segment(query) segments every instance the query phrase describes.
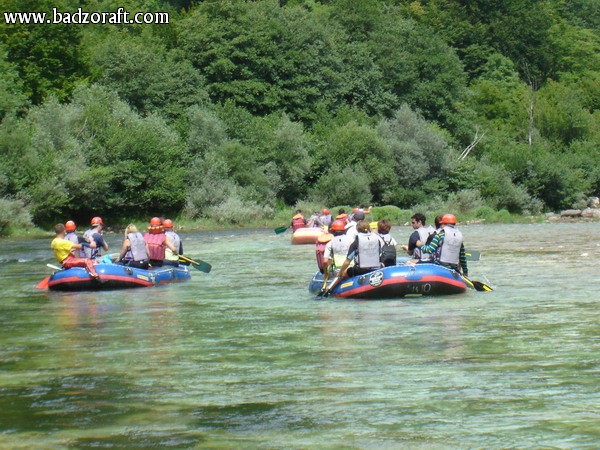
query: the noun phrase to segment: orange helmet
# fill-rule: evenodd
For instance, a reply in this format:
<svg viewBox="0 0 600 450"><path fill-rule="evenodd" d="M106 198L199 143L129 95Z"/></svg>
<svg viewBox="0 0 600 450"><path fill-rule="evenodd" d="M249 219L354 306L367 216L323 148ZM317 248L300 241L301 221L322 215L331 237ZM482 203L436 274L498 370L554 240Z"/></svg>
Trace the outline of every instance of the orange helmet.
<svg viewBox="0 0 600 450"><path fill-rule="evenodd" d="M104 224L102 220L100 217L93 217L91 220L91 225L104 225Z"/></svg>
<svg viewBox="0 0 600 450"><path fill-rule="evenodd" d="M330 214L330 210L326 208L325 207L322 211L322 213L326 215Z"/></svg>
<svg viewBox="0 0 600 450"><path fill-rule="evenodd" d="M162 223L159 217L154 217L150 219L150 226L155 227L160 227Z"/></svg>
<svg viewBox="0 0 600 450"><path fill-rule="evenodd" d="M173 223L171 219L165 219L162 224L164 228L171 228L173 227Z"/></svg>
<svg viewBox="0 0 600 450"><path fill-rule="evenodd" d="M446 224L455 225L456 223L456 217L452 214L444 214L441 220L441 224L446 225Z"/></svg>
<svg viewBox="0 0 600 450"><path fill-rule="evenodd" d="M75 231L76 227L76 225L74 221L70 220L65 223L65 229L67 232L74 231Z"/></svg>
<svg viewBox="0 0 600 450"><path fill-rule="evenodd" d="M344 221L340 220L335 220L330 226L330 230L333 231L344 231L345 229L345 225Z"/></svg>

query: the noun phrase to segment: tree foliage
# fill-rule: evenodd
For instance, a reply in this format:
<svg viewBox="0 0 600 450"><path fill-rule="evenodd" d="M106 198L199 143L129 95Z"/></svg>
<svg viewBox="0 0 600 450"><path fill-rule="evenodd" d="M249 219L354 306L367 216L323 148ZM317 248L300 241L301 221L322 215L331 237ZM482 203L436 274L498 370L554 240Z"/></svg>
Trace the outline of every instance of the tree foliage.
<svg viewBox="0 0 600 450"><path fill-rule="evenodd" d="M26 223L29 212L35 224L47 224L67 217L88 220L91 214L103 214L117 219L148 214L186 215L236 223L268 216L280 205L389 203L405 209L438 201L447 207L477 210L491 218L490 208L520 213L573 206L589 195L600 195L600 47L598 9L593 0L486 1L436 0L298 0L214 1L155 0L147 2L100 0L83 8L170 11L170 25L99 25L95 26L2 24L0 28L0 199L5 210L25 209L18 223ZM72 0L45 1L5 0L5 11L74 10L81 4Z"/></svg>

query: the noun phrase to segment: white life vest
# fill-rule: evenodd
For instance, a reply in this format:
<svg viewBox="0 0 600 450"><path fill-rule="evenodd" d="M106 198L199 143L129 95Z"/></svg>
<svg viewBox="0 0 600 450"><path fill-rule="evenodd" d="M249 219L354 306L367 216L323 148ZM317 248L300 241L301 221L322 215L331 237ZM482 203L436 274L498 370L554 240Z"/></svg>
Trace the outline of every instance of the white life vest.
<svg viewBox="0 0 600 450"><path fill-rule="evenodd" d="M74 232L67 232L65 236L65 239L70 241L75 244L79 244L79 241L76 233Z"/></svg>
<svg viewBox="0 0 600 450"><path fill-rule="evenodd" d="M127 236L130 242L130 247L126 254L124 259L128 260L139 261L148 260L148 255L146 249L146 243L143 236L139 231L135 233L129 233Z"/></svg>
<svg viewBox="0 0 600 450"><path fill-rule="evenodd" d="M94 259L98 258L101 254L100 252L100 248L96 248L84 247L82 250L82 257L90 259ZM89 240L93 235L98 232L94 229L89 229L83 234L83 238L85 242L89 242Z"/></svg>
<svg viewBox="0 0 600 450"><path fill-rule="evenodd" d="M334 236L331 241L331 250L333 263L335 267L340 268L346 259L351 242L346 235L341 235L337 236Z"/></svg>
<svg viewBox="0 0 600 450"><path fill-rule="evenodd" d="M180 248L181 240L180 236L174 231L165 231L165 234L170 241L178 252ZM174 254L168 247L165 250L165 260L178 261L180 256Z"/></svg>
<svg viewBox="0 0 600 450"><path fill-rule="evenodd" d="M462 232L450 226L443 227L445 235L439 256L439 261L444 264L460 265L460 251L463 240Z"/></svg>
<svg viewBox="0 0 600 450"><path fill-rule="evenodd" d="M368 233L359 233L357 237L358 243L355 261L355 265L362 269L375 268L381 267L380 261L381 247L381 239L376 235L370 232Z"/></svg>

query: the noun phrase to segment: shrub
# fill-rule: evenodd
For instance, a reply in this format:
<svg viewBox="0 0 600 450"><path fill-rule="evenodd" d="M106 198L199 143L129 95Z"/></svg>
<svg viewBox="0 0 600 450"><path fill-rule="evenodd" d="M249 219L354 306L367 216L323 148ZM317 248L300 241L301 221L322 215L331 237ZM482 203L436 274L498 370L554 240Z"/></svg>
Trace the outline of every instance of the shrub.
<svg viewBox="0 0 600 450"><path fill-rule="evenodd" d="M462 190L449 195L445 205L445 210L454 212L455 213L466 214L483 205L484 203L481 197L479 190L471 189L466 190Z"/></svg>
<svg viewBox="0 0 600 450"><path fill-rule="evenodd" d="M13 200L5 198L0 198L0 235L8 235L12 229L23 228L29 228L33 226L31 216L28 209L21 200Z"/></svg>
<svg viewBox="0 0 600 450"><path fill-rule="evenodd" d="M372 217L373 221L377 221L382 219L386 219L395 224L404 223L411 220L410 219L413 213L409 210L404 210L396 206L390 205L386 205L388 206L374 207L372 210Z"/></svg>
<svg viewBox="0 0 600 450"><path fill-rule="evenodd" d="M273 209L268 206L261 206L254 202L242 199L236 192L218 205L210 207L206 210L206 217L220 223L239 225L263 219L273 215Z"/></svg>

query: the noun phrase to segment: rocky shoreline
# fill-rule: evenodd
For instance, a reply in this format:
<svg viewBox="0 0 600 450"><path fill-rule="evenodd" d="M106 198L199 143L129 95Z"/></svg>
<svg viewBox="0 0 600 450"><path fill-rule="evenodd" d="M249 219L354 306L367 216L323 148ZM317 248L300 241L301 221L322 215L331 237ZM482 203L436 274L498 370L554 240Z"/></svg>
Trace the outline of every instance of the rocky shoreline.
<svg viewBox="0 0 600 450"><path fill-rule="evenodd" d="M600 198L596 197L590 197L588 200L588 206L583 209L570 209L562 211L559 213L550 213L546 214L547 220L551 222L578 221L591 221L600 220Z"/></svg>

